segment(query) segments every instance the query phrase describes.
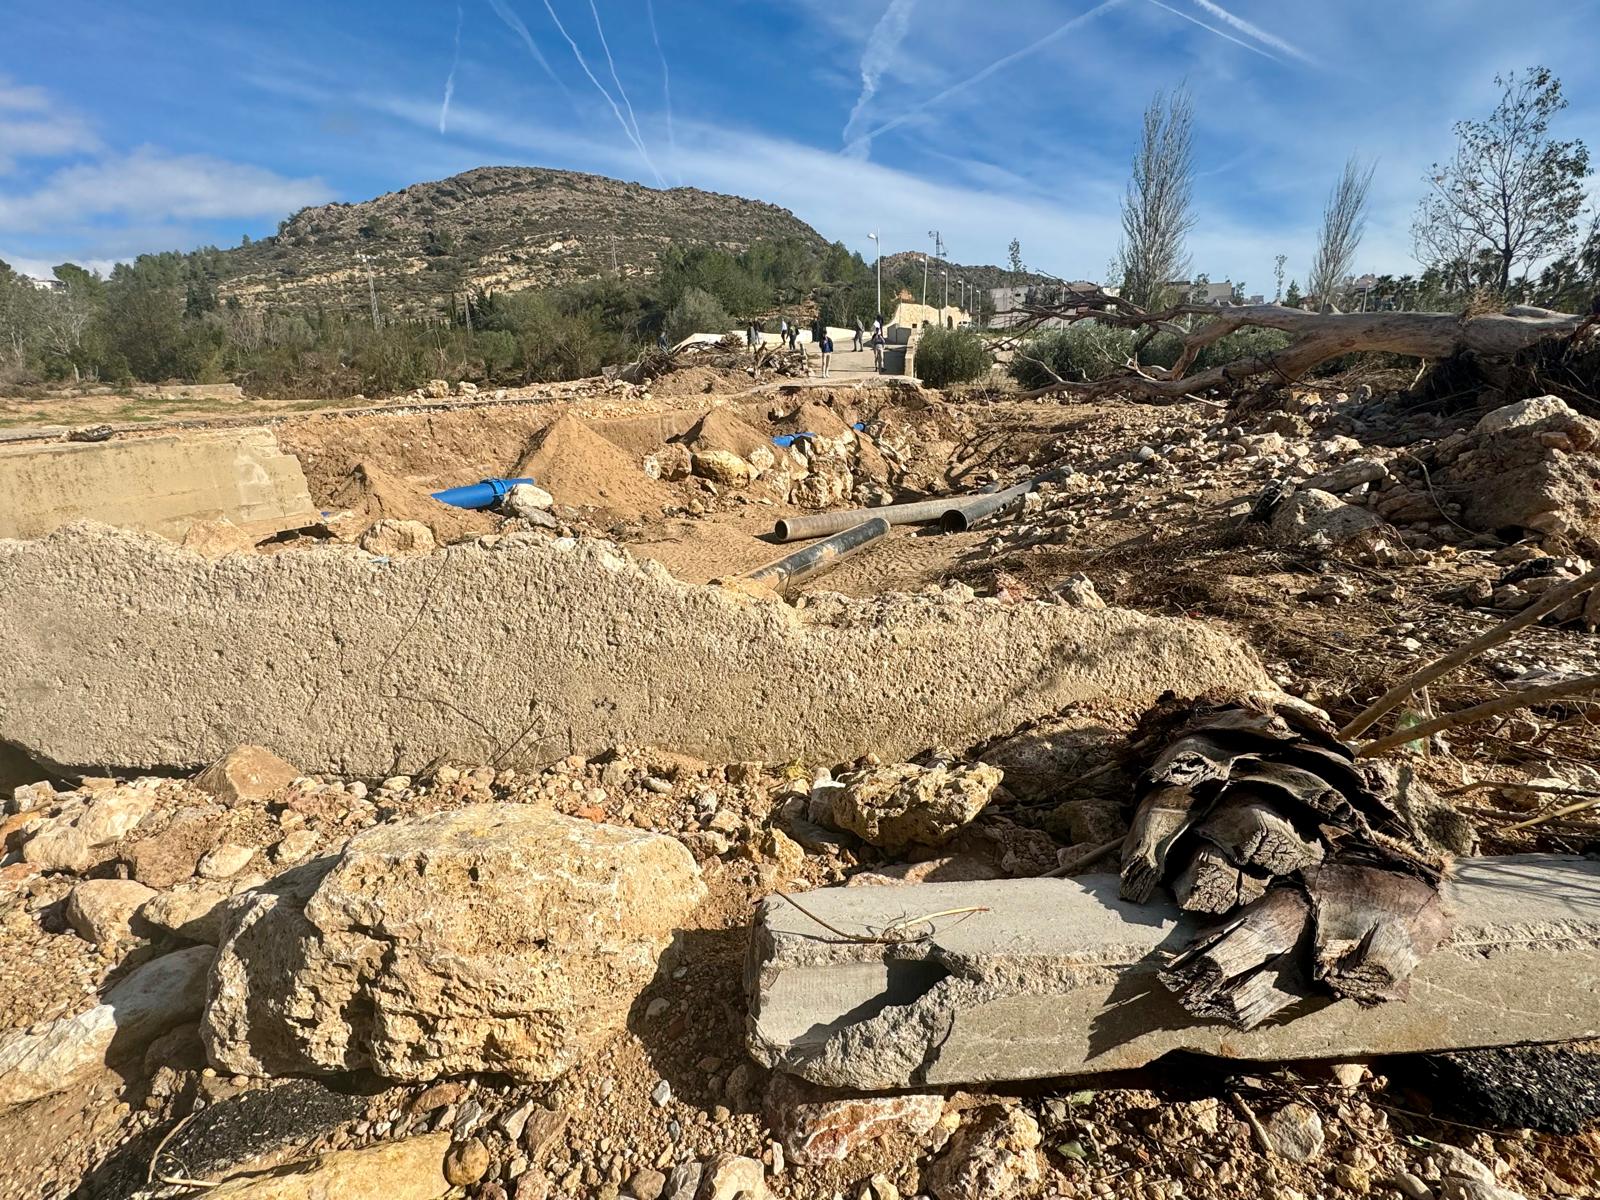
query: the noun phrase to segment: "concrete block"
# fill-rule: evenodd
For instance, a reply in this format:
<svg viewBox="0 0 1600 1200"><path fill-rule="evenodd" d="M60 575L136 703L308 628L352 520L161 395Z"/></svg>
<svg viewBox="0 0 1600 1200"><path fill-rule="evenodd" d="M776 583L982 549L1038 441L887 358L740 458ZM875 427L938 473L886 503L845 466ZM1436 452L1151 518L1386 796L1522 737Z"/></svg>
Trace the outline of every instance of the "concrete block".
<svg viewBox="0 0 1600 1200"><path fill-rule="evenodd" d="M1083 700L1149 703L1167 689L1189 696L1211 688L1248 690L1269 684L1253 652L1207 623L1129 613L899 595L870 600L814 596L803 609L680 581L602 541L515 534L381 565L345 546L208 560L149 535L84 526L32 541L0 541L0 627L9 636L0 663L0 738L53 765L203 768L243 742L268 746L303 771L377 778L420 771L434 756L519 767L623 745L664 746L714 761L841 762L871 751L892 762L931 744L971 745Z"/></svg>
<svg viewBox="0 0 1600 1200"><path fill-rule="evenodd" d="M1443 891L1454 932L1413 976L1410 998L1369 1008L1330 997L1305 1002L1249 1033L1190 1017L1156 978L1162 953L1187 943L1194 924L1169 903L1133 904L1119 899L1116 876L913 885L899 888L828 888L804 894L801 903L829 925L866 934L921 914L977 906L989 909L963 919L942 917L930 938L893 944L852 942L838 938L779 897L768 898L761 908L747 963L749 1048L757 1061L829 1087L884 1089L1057 1077L1137 1067L1178 1049L1256 1061L1339 1058L1593 1038L1600 1028L1600 861L1568 856L1529 855L1463 860Z"/></svg>
<svg viewBox="0 0 1600 1200"><path fill-rule="evenodd" d="M265 534L318 521L298 459L279 450L275 435L266 428L122 439L96 443L56 443L0 449L0 538L34 538L77 520L92 520L176 538L197 521L225 518L249 531Z"/></svg>

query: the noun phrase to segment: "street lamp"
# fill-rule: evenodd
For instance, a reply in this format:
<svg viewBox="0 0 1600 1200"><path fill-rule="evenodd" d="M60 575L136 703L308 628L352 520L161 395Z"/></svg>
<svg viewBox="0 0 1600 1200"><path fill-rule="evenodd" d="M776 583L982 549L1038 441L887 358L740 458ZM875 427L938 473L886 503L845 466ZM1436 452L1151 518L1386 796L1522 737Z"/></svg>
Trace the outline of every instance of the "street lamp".
<svg viewBox="0 0 1600 1200"><path fill-rule="evenodd" d="M875 320L881 319L882 313L881 278L881 245L878 231L874 231L867 236L875 243L876 272L877 276L877 301L875 311Z"/></svg>
<svg viewBox="0 0 1600 1200"><path fill-rule="evenodd" d="M925 308L927 304L928 278L928 257L924 253L924 284L922 292L922 304Z"/></svg>
<svg viewBox="0 0 1600 1200"><path fill-rule="evenodd" d="M948 301L949 299L948 288L948 269L940 271L944 281L944 309L949 307Z"/></svg>

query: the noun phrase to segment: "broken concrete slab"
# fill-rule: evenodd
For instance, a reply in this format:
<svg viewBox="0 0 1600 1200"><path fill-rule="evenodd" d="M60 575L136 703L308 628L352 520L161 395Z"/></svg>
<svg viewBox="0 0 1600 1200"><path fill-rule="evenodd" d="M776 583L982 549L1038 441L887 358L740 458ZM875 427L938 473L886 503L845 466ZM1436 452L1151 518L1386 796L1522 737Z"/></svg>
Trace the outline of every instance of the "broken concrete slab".
<svg viewBox="0 0 1600 1200"><path fill-rule="evenodd" d="M665 745L715 761L843 761L871 751L892 762L933 744L967 745L1084 700L1148 703L1169 689L1183 695L1271 686L1253 652L1204 622L1055 606L902 594L864 600L813 594L802 609L676 580L658 565L634 561L609 542L516 534L455 546L425 558L379 563L347 546L207 561L155 537L84 525L31 542L0 542L0 624L11 636L0 666L0 737L52 763L198 769L242 743L264 744L306 772L373 778L418 771L436 757L520 767L623 745Z"/></svg>
<svg viewBox="0 0 1600 1200"><path fill-rule="evenodd" d="M1365 1008L1350 1000L1305 1002L1251 1032L1191 1017L1156 979L1163 955L1188 943L1195 924L1169 903L1135 904L1119 899L1117 876L915 885L896 889L838 887L806 893L802 902L816 917L840 929L867 933L926 914L982 906L986 911L940 919L930 937L891 944L842 940L778 897L763 902L747 969L749 1049L758 1061L825 1086L865 1089L907 1088L1074 1075L1137 1067L1177 1049L1254 1060L1342 1058L1596 1037L1600 1024L1600 862L1572 856L1529 855L1463 860L1442 891L1455 931L1414 973L1410 998Z"/></svg>
<svg viewBox="0 0 1600 1200"><path fill-rule="evenodd" d="M96 443L53 443L0 450L0 538L36 538L75 521L94 520L178 538L194 523L225 518L248 531L262 535L319 521L298 460L280 450L275 434L265 427L178 435L121 439Z"/></svg>

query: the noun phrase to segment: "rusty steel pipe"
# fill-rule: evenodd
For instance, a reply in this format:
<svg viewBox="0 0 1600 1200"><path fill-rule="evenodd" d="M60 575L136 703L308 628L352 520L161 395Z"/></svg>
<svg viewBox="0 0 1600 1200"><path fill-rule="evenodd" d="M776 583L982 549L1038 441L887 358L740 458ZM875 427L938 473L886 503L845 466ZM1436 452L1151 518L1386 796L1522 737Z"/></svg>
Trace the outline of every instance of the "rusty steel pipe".
<svg viewBox="0 0 1600 1200"><path fill-rule="evenodd" d="M889 534L890 523L881 516L875 516L747 573L742 578L784 592L792 586L829 570L845 558Z"/></svg>
<svg viewBox="0 0 1600 1200"><path fill-rule="evenodd" d="M941 499L824 513L779 519L774 525L774 533L780 543L828 536L854 527L875 518L885 520L891 525L929 523L939 521L952 504L951 499Z"/></svg>
<svg viewBox="0 0 1600 1200"><path fill-rule="evenodd" d="M931 523L941 521L945 514L953 508L997 491L998 484L991 484L968 496L956 498L950 497L780 519L775 523L774 534L778 541L783 542L821 537L839 532L876 517L881 517L892 525Z"/></svg>
<svg viewBox="0 0 1600 1200"><path fill-rule="evenodd" d="M1026 496L1036 488L1040 480L1031 479L1004 490L948 504L939 519L942 530L946 533L964 532L988 517L1022 503Z"/></svg>

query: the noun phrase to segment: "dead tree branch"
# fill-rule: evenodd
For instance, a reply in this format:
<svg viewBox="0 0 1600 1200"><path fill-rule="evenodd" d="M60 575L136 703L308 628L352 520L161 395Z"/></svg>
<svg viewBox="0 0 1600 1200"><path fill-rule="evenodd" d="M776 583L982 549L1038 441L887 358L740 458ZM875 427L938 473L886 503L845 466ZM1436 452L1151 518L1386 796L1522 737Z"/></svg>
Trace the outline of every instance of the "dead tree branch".
<svg viewBox="0 0 1600 1200"><path fill-rule="evenodd" d="M1576 335L1585 328L1583 317L1520 307L1504 312L1472 315L1451 313L1389 312L1354 313L1314 312L1274 304L1221 306L1187 302L1150 312L1121 297L1085 288L1060 304L1024 306L1016 311L1023 319L994 347L1016 349L1028 337L1046 326L1090 320L1115 327L1139 330L1148 336L1165 331L1182 339L1182 351L1171 370L1132 363L1104 378L1082 382L1062 381L1022 394L1026 397L1068 393L1089 398L1117 394L1144 401L1170 403L1267 375L1292 382L1325 361L1354 352L1387 352L1434 361L1467 350L1483 358L1508 359L1545 338ZM1190 373L1201 351L1226 336L1251 327L1288 333L1295 339L1282 350L1245 358ZM1192 330L1184 321L1202 318Z"/></svg>

